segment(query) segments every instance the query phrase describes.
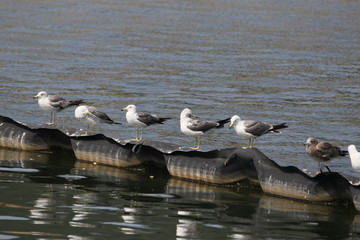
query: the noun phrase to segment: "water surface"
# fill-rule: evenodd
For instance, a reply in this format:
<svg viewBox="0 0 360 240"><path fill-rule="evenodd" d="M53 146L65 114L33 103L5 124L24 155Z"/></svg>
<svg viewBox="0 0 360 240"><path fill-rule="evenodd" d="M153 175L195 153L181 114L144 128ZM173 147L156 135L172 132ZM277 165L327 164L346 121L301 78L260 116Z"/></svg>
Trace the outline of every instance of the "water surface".
<svg viewBox="0 0 360 240"><path fill-rule="evenodd" d="M191 147L193 139L185 136L179 130L179 113L187 106L202 119L217 120L237 114L244 118L276 123L287 122L290 127L279 134L263 136L255 141L256 147L281 165L293 165L302 169L314 170L318 166L304 152L303 144L310 135L345 148L350 144L360 145L359 83L360 55L359 1L353 1L238 1L233 0L207 1L66 1L30 1L6 0L0 2L0 84L0 113L22 122L35 123L48 122L50 115L40 111L32 96L42 89L69 98L80 98L104 111L124 126L102 126L97 131L112 137L127 139L135 137L135 130L126 127L125 114L119 110L129 104L136 104L139 109L174 118L163 125L147 128L144 137ZM359 235L358 218L351 207L309 204L265 196L255 187L224 188L184 182L159 174L109 169L104 170L98 166L78 166L59 157L1 150L0 179L2 192L0 218L0 239L119 239L146 239L153 237L160 239L318 239L357 239ZM232 130L225 128L203 138L202 150L246 145L247 141L235 135ZM74 117L73 108L57 115L58 124L84 128ZM357 175L351 168L348 157L328 163L331 170Z"/></svg>

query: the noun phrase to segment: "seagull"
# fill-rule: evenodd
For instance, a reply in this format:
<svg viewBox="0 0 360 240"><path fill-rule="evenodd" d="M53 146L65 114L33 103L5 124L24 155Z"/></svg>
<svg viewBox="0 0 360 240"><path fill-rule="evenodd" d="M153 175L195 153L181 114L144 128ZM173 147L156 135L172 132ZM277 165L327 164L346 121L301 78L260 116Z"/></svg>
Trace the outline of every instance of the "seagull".
<svg viewBox="0 0 360 240"><path fill-rule="evenodd" d="M312 159L313 159L318 162L318 169L320 173L321 171L321 162L327 162L333 159L334 158L341 156L346 156L349 152L341 150L339 147L329 144L331 143L325 142L319 142L313 137L309 137L304 145L306 146L306 151Z"/></svg>
<svg viewBox="0 0 360 240"><path fill-rule="evenodd" d="M121 123L115 122L105 113L92 106L82 105L78 106L75 110L75 117L85 124L87 125L87 129L84 135L88 135L90 126L93 127L98 124L102 123L113 124L117 124L121 125Z"/></svg>
<svg viewBox="0 0 360 240"><path fill-rule="evenodd" d="M278 130L285 128L289 128L288 127L285 122L280 124L275 125L266 123L260 121L248 120L241 120L239 116L235 115L231 118L231 122L229 128L234 128L234 129L236 133L237 134L246 138L248 138L249 142L248 141L248 146L242 148L244 149L248 149L253 147L254 142L255 138L259 137L270 132L280 133Z"/></svg>
<svg viewBox="0 0 360 240"><path fill-rule="evenodd" d="M43 111L50 112L51 114L50 118L51 118L49 123L46 124L51 125L55 124L55 113L60 111L68 107L75 105L80 105L78 104L85 102L82 100L70 100L68 101L63 98L56 95L51 95L47 93L44 91L40 91L40 92L32 98L37 99L38 99L38 103L40 107Z"/></svg>
<svg viewBox="0 0 360 240"><path fill-rule="evenodd" d="M360 172L360 154L357 150L355 146L356 145L349 145L348 147L348 151L350 158L352 167L356 172Z"/></svg>
<svg viewBox="0 0 360 240"><path fill-rule="evenodd" d="M148 126L155 124L162 124L167 120L172 118L157 117L155 114L152 114L144 112L137 112L136 110L136 106L132 104L124 108L122 108L122 111L127 111L126 115L126 119L129 125L132 127L136 128L136 137L133 141L141 141L143 138L143 129ZM139 136L140 133L140 138Z"/></svg>
<svg viewBox="0 0 360 240"><path fill-rule="evenodd" d="M196 150L200 149L200 143L201 145L200 136L204 135L207 131L208 131L212 129L225 127L224 126L224 124L228 123L230 121L230 117L222 120L212 122L208 121L203 121L196 119L192 119L196 116L192 115L192 112L189 108L184 108L186 109L183 109L180 115L180 128L182 132L186 135L195 137L195 142L194 147L190 148Z"/></svg>

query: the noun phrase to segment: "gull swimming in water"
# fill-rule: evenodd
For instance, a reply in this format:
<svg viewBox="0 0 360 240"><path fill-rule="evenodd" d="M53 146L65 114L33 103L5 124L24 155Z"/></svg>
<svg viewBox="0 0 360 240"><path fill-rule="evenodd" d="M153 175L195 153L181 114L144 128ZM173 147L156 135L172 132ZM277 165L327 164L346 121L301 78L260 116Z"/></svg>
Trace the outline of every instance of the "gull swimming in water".
<svg viewBox="0 0 360 240"><path fill-rule="evenodd" d="M254 142L255 138L259 137L270 132L280 133L278 130L289 127L284 123L283 123L275 125L253 120L241 120L241 119L238 115L235 115L231 118L231 122L229 128L234 128L234 129L237 134L246 138L248 138L249 142L248 141L248 146L242 148L244 149L248 149L253 147Z"/></svg>
<svg viewBox="0 0 360 240"><path fill-rule="evenodd" d="M66 108L74 105L78 105L84 102L83 100L70 100L68 101L63 98L56 95L46 94L48 93L44 91L40 91L40 92L32 98L37 99L38 99L38 103L40 107L43 111L50 112L51 116L50 117L50 122L46 124L51 125L55 124L55 114L60 111Z"/></svg>
<svg viewBox="0 0 360 240"><path fill-rule="evenodd" d="M87 129L84 135L88 135L90 126L94 128L94 126L100 124L100 123L115 124L120 124L121 126L121 123L115 122L105 113L92 106L83 105L79 106L75 109L75 117L85 124L87 125Z"/></svg>
<svg viewBox="0 0 360 240"><path fill-rule="evenodd" d="M230 121L230 117L222 120L216 121L203 121L196 119L194 119L195 115L192 115L192 111L188 108L184 108L186 109L183 109L180 115L180 128L182 132L186 135L195 137L195 142L194 147L190 148L196 150L200 149L200 143L201 145L200 137L210 130L224 127L224 124L228 123Z"/></svg>
<svg viewBox="0 0 360 240"><path fill-rule="evenodd" d="M356 145L349 145L348 148L348 150L351 162L352 167L356 172L360 172L360 154L357 150L355 146Z"/></svg>
<svg viewBox="0 0 360 240"><path fill-rule="evenodd" d="M163 117L159 117L154 114L152 114L144 112L137 112L136 107L135 105L131 104L124 108L122 108L122 111L127 111L126 115L126 119L129 125L132 127L136 128L136 136L135 141L141 141L143 138L143 132L144 128L154 124L162 124L167 120L172 118Z"/></svg>
<svg viewBox="0 0 360 240"><path fill-rule="evenodd" d="M318 142L318 140L313 137L309 137L304 145L306 146L306 151L312 159L313 159L318 162L318 169L320 173L321 171L321 162L328 162L334 158L341 156L346 156L349 152L341 150L339 147L329 144L331 143L325 142Z"/></svg>

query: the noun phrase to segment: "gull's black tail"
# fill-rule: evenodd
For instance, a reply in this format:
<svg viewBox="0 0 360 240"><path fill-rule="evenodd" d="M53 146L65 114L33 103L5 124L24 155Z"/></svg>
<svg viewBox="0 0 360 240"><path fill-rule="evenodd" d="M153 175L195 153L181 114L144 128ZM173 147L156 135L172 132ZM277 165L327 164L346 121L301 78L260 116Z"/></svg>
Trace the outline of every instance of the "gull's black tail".
<svg viewBox="0 0 360 240"><path fill-rule="evenodd" d="M215 128L223 128L226 123L230 122L230 119L232 118L228 118L221 120L217 121L218 124L219 122L219 125Z"/></svg>
<svg viewBox="0 0 360 240"><path fill-rule="evenodd" d="M85 100L79 99L77 100L71 100L67 101L67 105L69 106L78 105L85 102L83 101Z"/></svg>
<svg viewBox="0 0 360 240"><path fill-rule="evenodd" d="M163 124L163 121L164 123L167 119L168 120L172 118L162 117L160 119L159 117L159 122L157 123L162 124Z"/></svg>
<svg viewBox="0 0 360 240"><path fill-rule="evenodd" d="M344 156L350 155L348 154L350 153L346 150L340 150L339 153L339 155L343 157Z"/></svg>
<svg viewBox="0 0 360 240"><path fill-rule="evenodd" d="M279 131L278 130L286 128L287 128L289 127L285 124L287 123L280 123L282 124L273 125L273 128L269 131L279 133L281 132Z"/></svg>

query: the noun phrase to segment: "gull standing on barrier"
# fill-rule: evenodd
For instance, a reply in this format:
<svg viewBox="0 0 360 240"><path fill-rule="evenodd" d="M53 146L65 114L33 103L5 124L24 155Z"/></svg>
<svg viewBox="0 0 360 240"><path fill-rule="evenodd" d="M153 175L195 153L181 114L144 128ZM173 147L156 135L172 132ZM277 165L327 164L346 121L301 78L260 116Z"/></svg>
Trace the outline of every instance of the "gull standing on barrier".
<svg viewBox="0 0 360 240"><path fill-rule="evenodd" d="M141 141L143 138L143 134L144 128L154 124L162 124L167 120L172 118L162 117L158 117L154 114L152 114L144 112L137 112L136 107L135 105L131 104L124 108L122 108L122 111L127 111L126 115L126 119L129 125L132 127L136 128L136 136L135 141Z"/></svg>
<svg viewBox="0 0 360 240"><path fill-rule="evenodd" d="M348 153L348 151L342 150L338 147L331 144L327 142L318 142L318 140L317 139L313 137L309 137L304 145L306 146L306 151L312 159L318 162L318 171L321 172L321 163L324 162L328 162L332 160L334 158L341 156L346 156Z"/></svg>
<svg viewBox="0 0 360 240"><path fill-rule="evenodd" d="M51 125L55 124L55 114L69 107L74 105L78 105L84 102L84 100L70 100L68 101L63 98L56 95L51 95L44 91L40 91L40 92L32 98L37 99L38 99L38 103L41 109L46 112L50 112L51 116L50 117L50 122L46 124Z"/></svg>
<svg viewBox="0 0 360 240"><path fill-rule="evenodd" d="M95 125L97 125L101 123L112 124L117 124L121 125L122 124L114 121L105 113L92 106L82 105L83 106L78 106L75 110L75 117L82 122L87 125L87 129L84 135L88 135L89 133L90 125L93 129L93 133Z"/></svg>
<svg viewBox="0 0 360 240"><path fill-rule="evenodd" d="M248 120L241 120L241 119L238 115L234 115L231 119L231 122L229 128L234 128L234 129L236 133L237 134L246 138L248 138L249 142L248 141L248 146L242 148L244 149L248 149L253 147L254 142L255 138L259 137L270 132L281 133L278 130L285 128L289 128L288 127L285 122L280 124L275 125L266 123L260 121Z"/></svg>
<svg viewBox="0 0 360 240"><path fill-rule="evenodd" d="M210 130L224 127L224 124L228 123L230 121L230 117L222 120L216 121L203 121L196 119L194 119L194 116L189 108L184 108L186 109L183 109L180 115L180 127L182 132L186 135L195 137L195 142L194 147L190 148L196 150L200 149L201 141L200 142L200 137Z"/></svg>

